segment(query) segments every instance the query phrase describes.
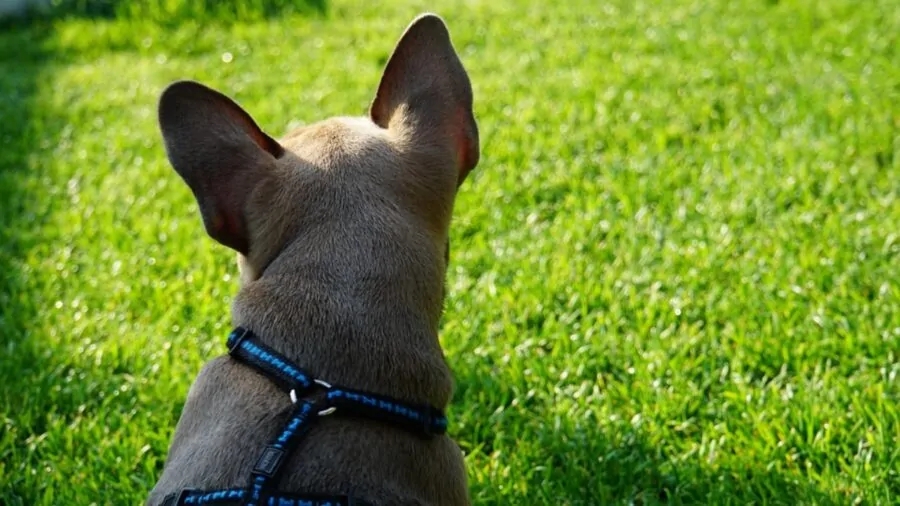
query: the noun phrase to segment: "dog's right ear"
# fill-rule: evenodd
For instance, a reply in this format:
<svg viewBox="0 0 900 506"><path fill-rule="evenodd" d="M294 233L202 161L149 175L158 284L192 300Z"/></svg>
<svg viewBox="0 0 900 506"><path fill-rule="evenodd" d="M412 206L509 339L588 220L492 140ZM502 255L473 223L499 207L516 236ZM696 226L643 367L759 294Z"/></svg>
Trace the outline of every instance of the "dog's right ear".
<svg viewBox="0 0 900 506"><path fill-rule="evenodd" d="M386 65L375 97L370 107L370 116L374 123L386 129L395 129L408 134L421 145L432 146L442 150L456 161L457 185L461 184L469 173L478 163L480 153L478 131L473 112L473 98L470 80L452 44L448 30L443 20L435 14L426 13L413 20L402 35Z"/></svg>
<svg viewBox="0 0 900 506"><path fill-rule="evenodd" d="M173 167L189 187L198 203L206 230L213 239L245 255L250 251L249 238L244 211L247 200L254 188L266 177L275 162L285 152L279 143L263 132L247 112L225 95L193 81L179 81L166 88L159 101L158 118L168 157Z"/></svg>

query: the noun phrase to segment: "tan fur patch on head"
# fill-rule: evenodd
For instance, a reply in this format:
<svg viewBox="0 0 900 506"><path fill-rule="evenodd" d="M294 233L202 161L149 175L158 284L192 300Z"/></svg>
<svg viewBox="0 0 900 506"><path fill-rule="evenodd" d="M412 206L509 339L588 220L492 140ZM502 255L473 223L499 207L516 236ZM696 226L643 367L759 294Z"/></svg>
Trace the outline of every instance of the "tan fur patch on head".
<svg viewBox="0 0 900 506"><path fill-rule="evenodd" d="M289 133L282 141L290 150L300 157L324 169L328 169L337 164L344 163L356 156L376 150L390 150L390 135L366 118L339 117L312 124Z"/></svg>
<svg viewBox="0 0 900 506"><path fill-rule="evenodd" d="M247 258L238 252L237 257L237 263L239 272L240 284L245 285L260 278L260 274L249 262Z"/></svg>

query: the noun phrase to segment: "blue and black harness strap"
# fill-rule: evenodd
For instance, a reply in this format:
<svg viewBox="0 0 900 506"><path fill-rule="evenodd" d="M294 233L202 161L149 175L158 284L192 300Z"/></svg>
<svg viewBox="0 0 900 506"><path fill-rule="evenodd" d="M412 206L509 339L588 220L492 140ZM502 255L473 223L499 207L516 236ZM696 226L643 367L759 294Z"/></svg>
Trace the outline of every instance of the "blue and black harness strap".
<svg viewBox="0 0 900 506"><path fill-rule="evenodd" d="M248 329L238 327L230 333L227 343L229 354L235 359L258 370L290 394L294 407L286 424L262 451L251 473L249 483L246 487L215 490L202 490L186 489L166 497L161 506L174 506L228 504L239 504L245 506L367 506L371 503L348 495L294 494L279 493L276 489L284 463L315 422L320 418L336 414L379 420L426 436L444 434L447 429L447 419L440 410L426 405L413 405L370 393L338 387L315 378L276 351L265 345Z"/></svg>

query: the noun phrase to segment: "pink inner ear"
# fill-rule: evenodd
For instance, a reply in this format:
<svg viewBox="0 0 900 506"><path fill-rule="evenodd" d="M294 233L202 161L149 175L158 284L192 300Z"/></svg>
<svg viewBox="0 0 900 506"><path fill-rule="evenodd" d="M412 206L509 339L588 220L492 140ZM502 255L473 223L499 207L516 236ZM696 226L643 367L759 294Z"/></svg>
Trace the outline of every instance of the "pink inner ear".
<svg viewBox="0 0 900 506"><path fill-rule="evenodd" d="M454 121L458 171L459 175L457 184L461 184L473 167L474 163L472 149L472 140L469 130L469 114L466 108L462 107L456 109Z"/></svg>
<svg viewBox="0 0 900 506"><path fill-rule="evenodd" d="M211 208L204 213L204 218L207 224L207 231L211 237L243 254L248 254L248 246L245 231L239 217L219 209Z"/></svg>
<svg viewBox="0 0 900 506"><path fill-rule="evenodd" d="M456 145L458 165L458 169L461 174L467 171L469 143L463 129L459 129L456 138Z"/></svg>

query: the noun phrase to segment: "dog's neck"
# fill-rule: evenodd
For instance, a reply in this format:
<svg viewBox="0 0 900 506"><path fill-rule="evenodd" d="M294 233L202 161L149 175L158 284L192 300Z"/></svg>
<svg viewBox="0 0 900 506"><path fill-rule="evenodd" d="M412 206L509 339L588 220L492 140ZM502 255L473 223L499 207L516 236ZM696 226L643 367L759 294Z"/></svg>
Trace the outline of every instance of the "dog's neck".
<svg viewBox="0 0 900 506"><path fill-rule="evenodd" d="M439 315L431 314L434 294L416 293L421 290L438 291L441 300L442 279L437 280L441 285L434 288L433 283L409 282L418 278L412 273L401 280L374 278L344 269L337 275L334 268L334 259L319 263L312 257L295 253L282 256L290 262L273 262L258 280L244 284L233 304L233 325L246 327L257 333L261 340L316 376L333 383L443 408L448 404L452 390L452 376L441 349L437 334ZM386 272L383 265L374 267L383 276Z"/></svg>

